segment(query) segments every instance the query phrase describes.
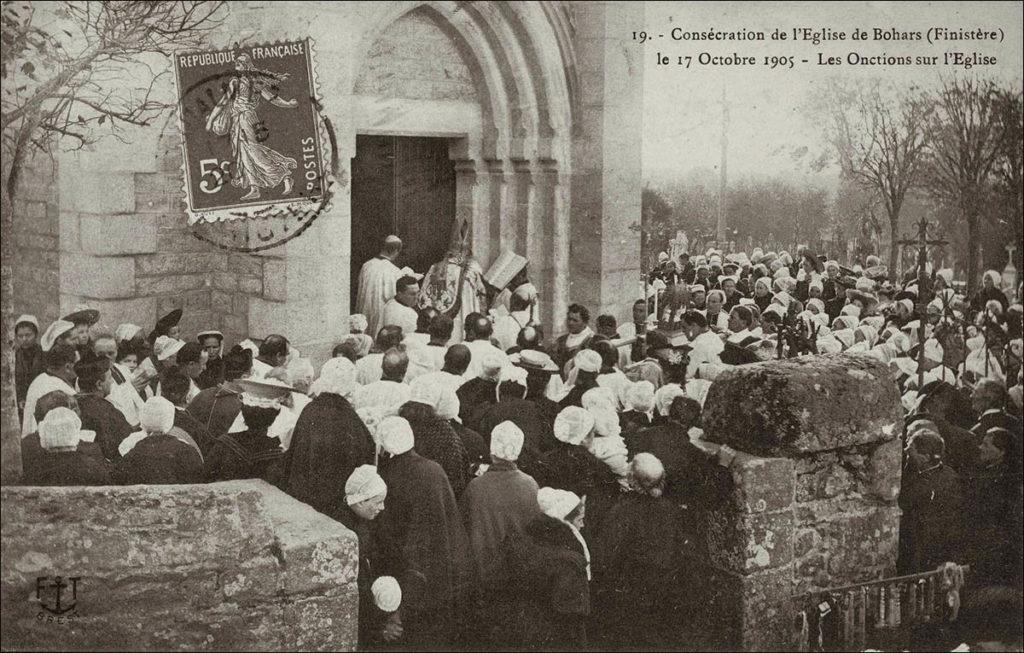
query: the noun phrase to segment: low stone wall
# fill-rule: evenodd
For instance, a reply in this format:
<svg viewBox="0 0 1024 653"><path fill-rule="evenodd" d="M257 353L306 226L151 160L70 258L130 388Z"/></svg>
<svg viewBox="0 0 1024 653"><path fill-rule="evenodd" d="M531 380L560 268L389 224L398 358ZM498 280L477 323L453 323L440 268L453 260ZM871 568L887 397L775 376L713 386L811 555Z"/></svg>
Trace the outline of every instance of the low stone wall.
<svg viewBox="0 0 1024 653"><path fill-rule="evenodd" d="M0 577L3 649L74 649L351 650L356 646L358 610L358 543L352 531L262 481L239 481L202 485L71 488L3 487ZM37 602L37 578L58 576L75 578L75 609L61 616L53 615ZM53 609L56 595L45 579L39 597ZM69 584L62 591L62 608L68 607L73 592Z"/></svg>
<svg viewBox="0 0 1024 653"><path fill-rule="evenodd" d="M901 452L899 437L902 419L898 390L884 364L857 356L821 356L739 366L720 376L711 387L704 408L704 439L697 444L714 454L723 443L739 451L728 469L711 460L699 471L712 503L702 515L701 533L708 546L698 565L704 614L699 617L710 628L709 643L747 650L791 650L795 646L793 622L796 610L789 597L812 590L879 578L894 571L897 553L899 510L895 502L899 491Z"/></svg>

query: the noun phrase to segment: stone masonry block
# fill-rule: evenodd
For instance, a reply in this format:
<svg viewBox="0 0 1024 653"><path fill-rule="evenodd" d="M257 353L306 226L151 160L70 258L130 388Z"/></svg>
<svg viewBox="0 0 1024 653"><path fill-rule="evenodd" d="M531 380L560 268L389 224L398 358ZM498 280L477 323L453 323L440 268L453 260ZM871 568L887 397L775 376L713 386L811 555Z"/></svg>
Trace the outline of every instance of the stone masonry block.
<svg viewBox="0 0 1024 653"><path fill-rule="evenodd" d="M81 250L80 233L80 215L76 212L69 212L61 211L59 215L59 246L62 251L72 252Z"/></svg>
<svg viewBox="0 0 1024 653"><path fill-rule="evenodd" d="M117 326L122 323L130 323L138 325L148 332L159 316L166 313L158 313L157 306L157 299L153 297L141 297L121 299L97 299L62 293L60 297L60 315L64 315L73 310L78 306L84 304L99 311L100 315L98 323L92 329L92 333L113 333Z"/></svg>
<svg viewBox="0 0 1024 653"><path fill-rule="evenodd" d="M888 441L897 437L902 415L898 389L886 365L865 357L839 355L803 357L785 361L773 361L734 367L718 377L708 393L703 416L706 439L760 455L774 455L823 451L867 443Z"/></svg>
<svg viewBox="0 0 1024 653"><path fill-rule="evenodd" d="M868 458L865 468L868 478L867 488L865 494L878 500L889 502L895 502L899 494L901 483L902 443L901 439L894 439L875 448Z"/></svg>
<svg viewBox="0 0 1024 653"><path fill-rule="evenodd" d="M179 229L171 230L159 229L157 236L157 252L197 252L210 251L213 247L194 237L191 231Z"/></svg>
<svg viewBox="0 0 1024 653"><path fill-rule="evenodd" d="M135 257L136 265L136 275L141 276L159 276L179 274L193 274L204 273L218 268L217 260L225 255L217 252L169 252L167 253L158 253Z"/></svg>
<svg viewBox="0 0 1024 653"><path fill-rule="evenodd" d="M134 260L129 257L99 257L62 251L60 260L61 292L76 295L100 299L112 299L129 298L135 296L135 279Z"/></svg>
<svg viewBox="0 0 1024 653"><path fill-rule="evenodd" d="M238 279L238 290L243 293L252 296L259 296L263 291L263 282L261 278L244 276Z"/></svg>
<svg viewBox="0 0 1024 653"><path fill-rule="evenodd" d="M13 213L12 228L15 232L39 233L43 234L50 233L47 216L48 203L44 201L27 201L20 198L15 200Z"/></svg>
<svg viewBox="0 0 1024 653"><path fill-rule="evenodd" d="M734 586L743 597L740 609L741 649L745 651L785 651L794 650L793 633L791 629L792 612L788 598L793 594L793 586L791 565L741 578Z"/></svg>
<svg viewBox="0 0 1024 653"><path fill-rule="evenodd" d="M222 317L222 331L224 331L226 339L230 341L237 342L244 338L249 336L248 317L237 315L226 315Z"/></svg>
<svg viewBox="0 0 1024 653"><path fill-rule="evenodd" d="M885 506L852 512L840 508L833 510L827 505L818 507L822 520L802 523L798 528L794 543L794 577L800 592L875 579L892 570L897 556L899 509L895 506Z"/></svg>
<svg viewBox="0 0 1024 653"><path fill-rule="evenodd" d="M789 458L763 458L738 452L729 468L733 481L735 505L739 510L750 513L769 512L788 508L792 504L794 496L794 462Z"/></svg>
<svg viewBox="0 0 1024 653"><path fill-rule="evenodd" d="M144 254L157 251L157 216L149 215L99 215L84 213L80 215L80 234L82 250L89 254L110 256L115 255Z"/></svg>
<svg viewBox="0 0 1024 653"><path fill-rule="evenodd" d="M231 312L232 304L232 296L228 293L217 290L212 290L210 302L213 309L219 312Z"/></svg>
<svg viewBox="0 0 1024 653"><path fill-rule="evenodd" d="M189 309L182 318L180 324L182 336L185 340L190 340L201 331L206 329L215 328L214 322L217 318L213 312L205 310L199 310L193 311Z"/></svg>
<svg viewBox="0 0 1024 653"><path fill-rule="evenodd" d="M168 649L172 648L242 650L286 649L353 650L356 642L358 605L356 536L345 528L262 481L239 481L205 485L74 488L3 487L0 583L4 623L2 649ZM74 621L61 626L37 622L36 581L37 576L78 577Z"/></svg>
<svg viewBox="0 0 1024 653"><path fill-rule="evenodd" d="M713 568L701 567L696 570L694 576L699 579L697 593L700 599L694 601L692 622L704 625L700 630L700 640L692 644L696 650L786 651L795 649L796 643L790 630L791 616L789 596L793 594L792 565L785 566L749 575L739 575Z"/></svg>
<svg viewBox="0 0 1024 653"><path fill-rule="evenodd" d="M242 274L252 276L261 276L263 267L263 259L248 254L238 253L230 253L228 256L227 270L238 274Z"/></svg>
<svg viewBox="0 0 1024 653"><path fill-rule="evenodd" d="M728 511L718 511L707 514L707 532L709 557L711 564L719 568L743 574L757 573L766 569L778 568L791 562L794 527L792 511L787 510L774 512L744 515Z"/></svg>
<svg viewBox="0 0 1024 653"><path fill-rule="evenodd" d="M142 278L137 279L136 286L139 295L152 295L178 293L190 290L196 290L205 287L207 282L207 274L178 274L174 275Z"/></svg>
<svg viewBox="0 0 1024 653"><path fill-rule="evenodd" d="M99 215L134 214L136 205L134 178L133 173L125 171L113 171L101 169L78 169L60 176L60 188L61 208Z"/></svg>
<svg viewBox="0 0 1024 653"><path fill-rule="evenodd" d="M288 264L285 260L277 259L268 259L263 262L262 271L262 290L264 298L273 301L284 301L288 299Z"/></svg>
<svg viewBox="0 0 1024 653"><path fill-rule="evenodd" d="M57 237L45 234L27 233L19 233L13 235L15 243L15 247L17 251L24 252L28 250L43 251L57 251L59 246Z"/></svg>

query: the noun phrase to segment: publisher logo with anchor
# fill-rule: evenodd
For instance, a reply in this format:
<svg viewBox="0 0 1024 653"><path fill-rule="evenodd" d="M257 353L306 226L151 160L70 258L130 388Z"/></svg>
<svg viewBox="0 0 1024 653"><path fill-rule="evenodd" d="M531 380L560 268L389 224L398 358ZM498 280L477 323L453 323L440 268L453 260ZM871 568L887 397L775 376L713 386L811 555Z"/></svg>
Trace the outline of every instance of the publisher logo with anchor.
<svg viewBox="0 0 1024 653"><path fill-rule="evenodd" d="M37 620L41 622L63 624L78 616L76 611L79 588L78 584L82 577L44 576L36 577L35 599L41 609L37 615Z"/></svg>

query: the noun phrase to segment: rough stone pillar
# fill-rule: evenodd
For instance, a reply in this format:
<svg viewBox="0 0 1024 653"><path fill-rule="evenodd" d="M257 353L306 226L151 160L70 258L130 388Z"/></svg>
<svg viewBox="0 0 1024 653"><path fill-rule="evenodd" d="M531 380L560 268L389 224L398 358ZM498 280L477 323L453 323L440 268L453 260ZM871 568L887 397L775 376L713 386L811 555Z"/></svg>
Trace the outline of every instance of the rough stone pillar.
<svg viewBox="0 0 1024 653"><path fill-rule="evenodd" d="M4 619L1 649L122 650L202 649L227 650L354 650L357 637L358 601L358 548L356 536L346 528L262 481L238 481L205 485L46 488L42 487L6 487L2 489L0 586ZM76 607L62 615L52 614L37 601L37 578L44 577L40 598L53 611L56 595L47 578L64 577L61 608ZM77 578L73 600L69 578Z"/></svg>
<svg viewBox="0 0 1024 653"><path fill-rule="evenodd" d="M158 185L152 175L158 169L157 144L159 133L155 130L134 129L130 145L107 143L92 150L63 153L60 158L60 307L62 315L82 303L100 311L100 328L111 332L120 322L131 322L149 331L157 317L157 293L180 294L201 288L206 280L197 274L184 275L181 283L166 276L166 269L137 269L135 257L144 258L151 265L158 252L158 233L162 223L171 223L180 204L180 175L175 190L171 174L162 176Z"/></svg>
<svg viewBox="0 0 1024 653"><path fill-rule="evenodd" d="M641 221L641 196L642 64L638 50L627 42L629 31L644 22L643 3L607 2L600 5L588 4L585 11L576 12L576 41L580 81L581 110L572 145L572 178L569 301L586 304L594 315L610 312L621 321L629 319L632 302L639 296L640 241L639 232L629 227Z"/></svg>
<svg viewBox="0 0 1024 653"><path fill-rule="evenodd" d="M711 387L704 408L704 447L712 454L724 443L739 451L727 469L711 459L700 472L712 502L701 519L702 543L706 545L699 568L702 613L694 623L706 623L713 644L745 650L794 650L793 620L798 608L790 598L812 590L877 579L894 572L897 553L899 509L896 504L900 481L902 411L897 388L884 364L865 357L840 355L811 357L739 366L718 377Z"/></svg>
<svg viewBox="0 0 1024 653"><path fill-rule="evenodd" d="M20 440L14 379L13 322L16 318L12 308L14 274L12 257L14 249L10 238L0 238L0 366L0 440L0 484L14 483L20 476L22 471ZM0 194L0 228L6 234L13 228L13 210L11 200L6 189L1 189Z"/></svg>

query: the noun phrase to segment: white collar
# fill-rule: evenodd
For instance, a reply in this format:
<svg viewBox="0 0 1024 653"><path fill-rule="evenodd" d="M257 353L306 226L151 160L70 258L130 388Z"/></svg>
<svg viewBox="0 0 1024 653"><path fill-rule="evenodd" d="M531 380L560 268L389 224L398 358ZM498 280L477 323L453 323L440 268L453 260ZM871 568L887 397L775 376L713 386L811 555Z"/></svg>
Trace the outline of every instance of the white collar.
<svg viewBox="0 0 1024 653"><path fill-rule="evenodd" d="M749 329L744 328L744 329L729 336L728 341L735 344L739 344L746 338L752 335Z"/></svg>
<svg viewBox="0 0 1024 653"><path fill-rule="evenodd" d="M574 348L579 346L587 339L593 336L593 332L588 325L579 334L567 334L565 343L567 348Z"/></svg>
<svg viewBox="0 0 1024 653"><path fill-rule="evenodd" d="M695 344L701 341L708 341L709 339L713 339L717 340L718 336L712 331L708 330L700 334L693 339L693 341Z"/></svg>
<svg viewBox="0 0 1024 653"><path fill-rule="evenodd" d="M179 428L173 427L164 434L151 434L141 430L131 434L121 441L118 447L118 451L122 457L126 456L140 441L152 435L167 435L174 438L183 443L192 447L199 453L201 459L203 458L202 454L194 440Z"/></svg>
<svg viewBox="0 0 1024 653"><path fill-rule="evenodd" d="M591 564L591 556L586 542L577 528L572 523L562 520L570 529L575 537L582 546L586 563L586 569L588 582L592 579Z"/></svg>

